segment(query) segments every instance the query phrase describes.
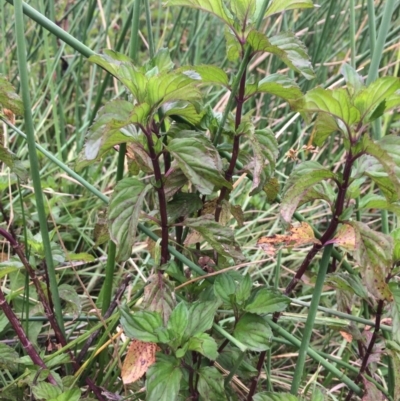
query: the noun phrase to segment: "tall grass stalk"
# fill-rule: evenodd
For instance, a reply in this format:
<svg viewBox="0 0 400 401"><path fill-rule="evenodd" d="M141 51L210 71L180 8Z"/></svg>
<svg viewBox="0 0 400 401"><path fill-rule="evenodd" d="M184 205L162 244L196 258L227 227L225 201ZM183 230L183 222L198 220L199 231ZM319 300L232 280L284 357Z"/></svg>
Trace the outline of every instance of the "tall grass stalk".
<svg viewBox="0 0 400 401"><path fill-rule="evenodd" d="M58 286L51 248L45 208L42 191L39 165L35 145L35 129L33 124L32 113L26 55L24 22L23 17L23 8L21 0L16 0L14 8L18 63L20 77L22 97L24 105L24 118L27 135L27 140L31 172L36 202L36 207L38 215L42 240L44 249L51 294L56 319L61 331L65 334L62 308L58 290Z"/></svg>
<svg viewBox="0 0 400 401"><path fill-rule="evenodd" d="M312 333L321 295L326 275L330 260L333 245L331 244L325 247L319 267L317 278L313 292L313 295L309 310L307 319L303 333L303 335L297 361L294 375L291 387L291 393L297 396L304 370L304 366L307 353L309 346Z"/></svg>

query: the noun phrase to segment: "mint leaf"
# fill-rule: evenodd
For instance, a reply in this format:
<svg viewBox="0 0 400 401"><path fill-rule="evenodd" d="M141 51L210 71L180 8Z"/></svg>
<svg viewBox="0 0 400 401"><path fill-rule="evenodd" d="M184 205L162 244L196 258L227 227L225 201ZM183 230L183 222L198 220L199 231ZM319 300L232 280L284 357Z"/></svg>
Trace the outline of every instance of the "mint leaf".
<svg viewBox="0 0 400 401"><path fill-rule="evenodd" d="M189 312L185 302L180 302L171 313L167 325L173 345L176 347L180 346L182 338L189 323Z"/></svg>
<svg viewBox="0 0 400 401"><path fill-rule="evenodd" d="M203 399L209 401L222 401L227 400L225 391L224 386L224 381L223 377L219 371L214 367L210 367L206 366L199 369L199 373L198 390L202 398Z"/></svg>
<svg viewBox="0 0 400 401"><path fill-rule="evenodd" d="M218 356L218 351L217 353L218 346L216 342L209 334L205 333L199 333L189 339L187 347L188 350L192 350L198 352L206 357L211 360L216 360Z"/></svg>
<svg viewBox="0 0 400 401"><path fill-rule="evenodd" d="M117 246L117 260L125 260L130 257L135 239L137 227L139 221L139 217L146 193L152 187L132 177L127 177L117 183L109 204L108 211L108 222L111 238Z"/></svg>
<svg viewBox="0 0 400 401"><path fill-rule="evenodd" d="M189 321L185 331L185 337L189 338L198 334L200 334L211 328L214 320L214 316L218 308L220 303L215 301L208 301L204 302L200 301L197 301L190 306L189 313Z"/></svg>
<svg viewBox="0 0 400 401"><path fill-rule="evenodd" d="M211 13L219 18L225 23L229 25L233 25L233 21L228 12L222 1L218 0L168 0L166 3L167 6L185 6L194 8L202 10Z"/></svg>
<svg viewBox="0 0 400 401"><path fill-rule="evenodd" d="M239 246L235 240L233 231L228 227L223 226L215 221L213 215L207 215L197 218L189 218L184 221L184 225L195 230L208 242L215 251L222 255L236 259L241 260L243 257Z"/></svg>
<svg viewBox="0 0 400 401"><path fill-rule="evenodd" d="M171 401L176 400L179 392L182 376L182 371L179 366L180 366L179 360L171 356L157 354L157 359L156 363L150 366L146 375L147 378L146 383L146 401Z"/></svg>
<svg viewBox="0 0 400 401"><path fill-rule="evenodd" d="M268 324L264 318L255 314L247 313L241 317L234 330L234 337L251 350L259 352L269 349L271 341L272 332Z"/></svg>
<svg viewBox="0 0 400 401"><path fill-rule="evenodd" d="M222 176L222 162L217 151L209 139L204 136L197 135L192 137L189 130L186 137L180 137L171 139L168 144L167 149L176 160L180 168L201 194L207 195L212 193L215 188L220 188L223 186L230 188L231 184ZM185 133L183 131L181 135Z"/></svg>
<svg viewBox="0 0 400 401"><path fill-rule="evenodd" d="M281 204L281 217L286 223L290 223L292 216L301 200L305 195L308 189L313 187L317 183L323 180L336 178L335 174L327 169L317 162L313 161L308 161L300 164L294 169L290 177L283 190L283 196Z"/></svg>
<svg viewBox="0 0 400 401"><path fill-rule="evenodd" d="M268 314L276 312L280 312L286 309L290 302L289 298L281 294L279 291L272 288L260 287L253 291L244 308L245 311L257 314Z"/></svg>
<svg viewBox="0 0 400 401"><path fill-rule="evenodd" d="M354 255L355 259L359 265L362 273L362 278L369 292L378 299L382 299L390 301L392 296L388 286L386 282L386 278L392 267L393 262L392 258L394 245L392 237L381 233L371 229L364 223L352 221L348 223L355 229L356 239L356 243Z"/></svg>
<svg viewBox="0 0 400 401"><path fill-rule="evenodd" d="M157 312L139 311L132 313L130 311L126 305L120 307L121 315L120 321L126 335L131 338L140 340L145 342L149 342L158 343L158 338L156 334L155 334L157 330L163 327L161 315Z"/></svg>

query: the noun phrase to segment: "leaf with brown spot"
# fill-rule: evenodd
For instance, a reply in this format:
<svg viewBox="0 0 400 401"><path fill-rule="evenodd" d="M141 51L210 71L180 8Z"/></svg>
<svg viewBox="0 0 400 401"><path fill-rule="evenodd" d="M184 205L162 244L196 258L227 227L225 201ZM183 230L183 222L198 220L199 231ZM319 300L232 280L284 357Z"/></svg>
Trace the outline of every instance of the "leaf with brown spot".
<svg viewBox="0 0 400 401"><path fill-rule="evenodd" d="M334 238L326 242L325 245L332 244L334 244L343 248L350 251L354 251L355 250L356 238L355 231L353 227L351 225L347 224L342 224L344 225L341 225L337 233Z"/></svg>
<svg viewBox="0 0 400 401"><path fill-rule="evenodd" d="M167 323L170 315L176 304L174 292L174 288L173 283L166 278L161 275L157 273L149 277L148 282L144 289L143 306L145 310L153 312L159 312L161 315L165 324Z"/></svg>
<svg viewBox="0 0 400 401"><path fill-rule="evenodd" d="M125 385L132 383L136 381L142 377L147 371L150 366L154 363L156 359L155 354L156 356L157 345L153 343L144 342L139 340L133 340L131 343L122 366L121 375L122 380Z"/></svg>
<svg viewBox="0 0 400 401"><path fill-rule="evenodd" d="M282 235L278 234L268 237L262 237L258 240L257 245L267 252L271 256L281 247L298 247L315 243L321 243L315 237L312 227L306 222L302 222L299 226L291 226L288 234Z"/></svg>
<svg viewBox="0 0 400 401"><path fill-rule="evenodd" d="M377 299L390 301L393 297L389 288L386 282L386 278L392 267L393 261L393 251L394 243L391 236L383 234L371 229L364 223L354 221L349 223L355 229L355 246L354 257L360 267L362 279L369 292Z"/></svg>

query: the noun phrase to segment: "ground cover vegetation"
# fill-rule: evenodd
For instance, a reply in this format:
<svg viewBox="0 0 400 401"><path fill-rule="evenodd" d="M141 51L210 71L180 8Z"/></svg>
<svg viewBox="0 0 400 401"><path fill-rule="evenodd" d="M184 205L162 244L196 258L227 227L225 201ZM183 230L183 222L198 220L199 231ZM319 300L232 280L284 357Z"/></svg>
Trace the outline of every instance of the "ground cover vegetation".
<svg viewBox="0 0 400 401"><path fill-rule="evenodd" d="M248 400L396 400L400 398L400 292L398 282L400 254L400 145L398 112L400 105L398 1L363 1L259 0L86 1L6 1L0 3L1 216L0 309L0 400Z"/></svg>

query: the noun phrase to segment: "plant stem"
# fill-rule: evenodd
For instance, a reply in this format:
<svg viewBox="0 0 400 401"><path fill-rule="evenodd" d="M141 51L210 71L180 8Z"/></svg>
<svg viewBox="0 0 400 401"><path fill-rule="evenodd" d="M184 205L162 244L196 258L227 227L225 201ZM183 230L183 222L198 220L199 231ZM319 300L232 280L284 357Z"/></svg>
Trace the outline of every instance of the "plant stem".
<svg viewBox="0 0 400 401"><path fill-rule="evenodd" d="M50 160L53 162L70 176L75 179L99 199L107 205L109 202L109 198L62 162L41 146L35 143L36 148ZM202 276L206 274L201 268L177 250L172 246L168 245L168 249L171 255L172 255L179 260L193 271ZM160 239L154 232L141 223L138 224L138 229L154 241L156 242ZM0 120L4 121L5 123L21 136L26 139L26 135L20 129L16 127L7 120L0 117ZM212 278L206 278L206 280L212 280Z"/></svg>
<svg viewBox="0 0 400 401"><path fill-rule="evenodd" d="M341 371L333 365L327 361L325 357L319 355L316 351L309 347L307 350L308 355L324 367L342 382L346 384L355 394L360 395L362 394L362 391L358 385L356 384L347 376ZM266 319L273 330L275 332L295 346L300 348L301 344L301 341L288 332L278 324L271 319L267 317Z"/></svg>
<svg viewBox="0 0 400 401"><path fill-rule="evenodd" d="M148 144L149 151L149 155L152 161L155 179L155 188L158 195L160 216L161 222L161 265L167 263L169 259L169 251L168 247L169 243L168 227L167 208L167 203L165 195L163 179L158 156L155 152L155 148L152 136L151 130L143 127L142 129L146 136Z"/></svg>
<svg viewBox="0 0 400 401"><path fill-rule="evenodd" d="M285 295L289 295L294 289L301 278L308 268L317 253L334 234L339 224L339 218L344 209L345 198L350 178L352 165L356 158L353 158L351 150L347 152L345 165L343 173L343 178L342 183L339 188L338 194L335 205L335 210L330 223L327 229L320 239L321 244L314 244L310 251L309 251L300 267L287 287L286 286Z"/></svg>
<svg viewBox="0 0 400 401"><path fill-rule="evenodd" d="M304 369L305 360L311 337L315 319L317 312L320 299L331 255L333 244L329 244L324 249L318 272L317 280L313 291L313 295L310 306L307 319L304 330L295 370L291 388L291 392L293 395L297 395Z"/></svg>
<svg viewBox="0 0 400 401"><path fill-rule="evenodd" d="M18 63L21 85L22 97L24 105L24 114L31 171L32 178L36 202L36 207L38 215L42 239L45 255L45 259L48 270L52 300L54 305L56 318L62 333L64 334L64 322L62 316L62 311L58 288L57 280L52 255L45 208L44 203L40 177L40 170L35 147L35 135L31 109L31 103L29 91L29 84L26 55L22 0L16 0L14 8Z"/></svg>
<svg viewBox="0 0 400 401"><path fill-rule="evenodd" d="M12 326L20 341L23 347L32 360L34 364L38 366L43 369L47 369L45 364L27 337L20 322L7 302L5 297L3 293L0 288L0 307L5 315ZM57 386L57 382L50 373L47 378L50 383Z"/></svg>
<svg viewBox="0 0 400 401"><path fill-rule="evenodd" d="M241 78L240 83L239 92L236 100L237 102L237 106L235 120L235 129L237 129L241 123L243 103L244 103L245 90L246 78L246 65ZM231 183L234 169L239 155L240 147L240 133L237 133L234 139L232 155L229 166L225 173L225 179ZM218 223L222 208L221 202L225 199L228 191L228 187L223 187L220 192L217 204L215 215L215 219Z"/></svg>
<svg viewBox="0 0 400 401"><path fill-rule="evenodd" d="M380 300L378 303L375 321L375 327L374 332L371 338L366 351L364 355L362 363L358 374L355 380L356 385L361 379L362 375L366 369L368 365L368 361L372 353L375 343L377 339L380 328L380 324L382 317L383 310L384 304L384 300ZM346 401L351 401L353 394L353 390L350 390L345 400Z"/></svg>

